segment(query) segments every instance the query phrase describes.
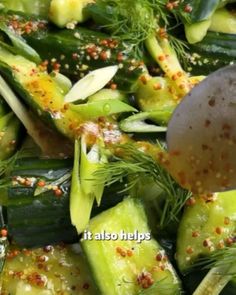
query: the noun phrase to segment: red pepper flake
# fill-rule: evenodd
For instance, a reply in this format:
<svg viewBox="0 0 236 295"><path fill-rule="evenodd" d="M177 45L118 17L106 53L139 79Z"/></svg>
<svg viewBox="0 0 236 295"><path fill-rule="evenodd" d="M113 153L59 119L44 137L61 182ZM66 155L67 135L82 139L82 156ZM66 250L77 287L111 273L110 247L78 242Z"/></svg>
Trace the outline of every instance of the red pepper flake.
<svg viewBox="0 0 236 295"><path fill-rule="evenodd" d="M229 217L225 217L224 219L224 223L225 225L229 225L230 223L230 218Z"/></svg>
<svg viewBox="0 0 236 295"><path fill-rule="evenodd" d="M94 51L89 54L91 58L95 59L95 57L96 59L98 55L96 51Z"/></svg>
<svg viewBox="0 0 236 295"><path fill-rule="evenodd" d="M69 103L65 103L63 107L63 108L65 111L69 109Z"/></svg>
<svg viewBox="0 0 236 295"><path fill-rule="evenodd" d="M44 252L48 253L53 251L53 246L49 245L48 245L44 247L43 250Z"/></svg>
<svg viewBox="0 0 236 295"><path fill-rule="evenodd" d="M15 272L14 273L14 277L17 277L18 279L22 279L20 278L24 275L23 271L17 271Z"/></svg>
<svg viewBox="0 0 236 295"><path fill-rule="evenodd" d="M209 247L213 244L212 243L209 238L205 239L203 242L203 246L205 247Z"/></svg>
<svg viewBox="0 0 236 295"><path fill-rule="evenodd" d="M93 44L94 45L90 45L87 49L86 47L86 52L90 55L92 53L97 51L97 46Z"/></svg>
<svg viewBox="0 0 236 295"><path fill-rule="evenodd" d="M52 66L54 71L59 71L61 66L60 64L55 62L55 64L54 62Z"/></svg>
<svg viewBox="0 0 236 295"><path fill-rule="evenodd" d="M122 52L119 52L117 55L117 60L118 62L122 62L124 60L124 56L123 56Z"/></svg>
<svg viewBox="0 0 236 295"><path fill-rule="evenodd" d="M39 273L35 272L33 272L33 273L27 276L27 280L29 284L34 285L35 285L42 288L43 287L45 286L45 282L43 278Z"/></svg>
<svg viewBox="0 0 236 295"><path fill-rule="evenodd" d="M189 254L193 254L194 251L192 247L190 246L188 246L186 250L186 253Z"/></svg>
<svg viewBox="0 0 236 295"><path fill-rule="evenodd" d="M100 41L100 45L107 46L108 46L108 40L105 39Z"/></svg>
<svg viewBox="0 0 236 295"><path fill-rule="evenodd" d="M20 251L15 249L16 250L12 250L7 253L7 257L8 259L12 259L19 255L20 253Z"/></svg>
<svg viewBox="0 0 236 295"><path fill-rule="evenodd" d="M204 201L207 203L214 202L216 199L215 194L211 193L207 193L209 194L204 194L200 196L204 199Z"/></svg>
<svg viewBox="0 0 236 295"><path fill-rule="evenodd" d="M149 79L148 79L147 75L144 75L140 76L139 80L145 85L146 85Z"/></svg>
<svg viewBox="0 0 236 295"><path fill-rule="evenodd" d="M229 237L228 238L227 237L225 241L228 246L231 246L234 242L233 238Z"/></svg>
<svg viewBox="0 0 236 295"><path fill-rule="evenodd" d="M76 60L78 58L78 54L77 53L73 53L72 55L72 59Z"/></svg>
<svg viewBox="0 0 236 295"><path fill-rule="evenodd" d="M181 90L185 89L185 83L184 85L183 83L179 85L179 89L183 89ZM181 96L181 98L182 98L182 97Z"/></svg>
<svg viewBox="0 0 236 295"><path fill-rule="evenodd" d="M22 252L25 256L30 256L32 253L32 251L27 249L23 249Z"/></svg>
<svg viewBox="0 0 236 295"><path fill-rule="evenodd" d="M46 256L42 255L41 256L37 256L36 259L37 261L43 263L44 261L45 263L47 259Z"/></svg>
<svg viewBox="0 0 236 295"><path fill-rule="evenodd" d="M125 257L126 257L127 252L123 249L121 247L117 247L116 250L116 251L120 256Z"/></svg>
<svg viewBox="0 0 236 295"><path fill-rule="evenodd" d="M166 8L169 10L173 10L174 6L173 7L173 3L169 2L166 4Z"/></svg>
<svg viewBox="0 0 236 295"><path fill-rule="evenodd" d="M38 23L38 28L43 29L45 28L46 24L45 23L41 21L41 22Z"/></svg>
<svg viewBox="0 0 236 295"><path fill-rule="evenodd" d="M172 77L172 80L175 81L178 79L178 74L174 74Z"/></svg>
<svg viewBox="0 0 236 295"><path fill-rule="evenodd" d="M140 286L144 289L146 289L152 286L154 282L154 281L151 274L147 272L143 272L137 277L137 281Z"/></svg>
<svg viewBox="0 0 236 295"><path fill-rule="evenodd" d="M37 184L38 187L44 187L46 184L47 183L43 180L40 180Z"/></svg>
<svg viewBox="0 0 236 295"><path fill-rule="evenodd" d="M8 233L7 229L1 229L1 233L0 231L1 235L1 237L7 237Z"/></svg>
<svg viewBox="0 0 236 295"><path fill-rule="evenodd" d="M188 206L192 206L196 204L196 199L194 197L190 197L186 202L187 207Z"/></svg>
<svg viewBox="0 0 236 295"><path fill-rule="evenodd" d="M32 31L32 24L33 23L30 22L26 23L26 24L24 28L24 32L27 34L30 34Z"/></svg>
<svg viewBox="0 0 236 295"><path fill-rule="evenodd" d="M17 30L20 26L19 22L15 20L14 20L10 22L10 25L14 28L12 29Z"/></svg>
<svg viewBox="0 0 236 295"><path fill-rule="evenodd" d="M156 260L160 262L161 261L162 261L164 256L162 255L164 254L158 253L156 256Z"/></svg>
<svg viewBox="0 0 236 295"><path fill-rule="evenodd" d="M177 74L178 77L182 77L183 73L184 72L179 71Z"/></svg>
<svg viewBox="0 0 236 295"><path fill-rule="evenodd" d="M166 59L165 55L161 55L159 56L158 57L159 62L160 61L164 61Z"/></svg>
<svg viewBox="0 0 236 295"><path fill-rule="evenodd" d="M161 83L156 83L153 85L153 89L156 90L161 90L162 88L162 87Z"/></svg>
<svg viewBox="0 0 236 295"><path fill-rule="evenodd" d="M184 8L184 12L188 13L192 12L192 8L193 9L188 3Z"/></svg>
<svg viewBox="0 0 236 295"><path fill-rule="evenodd" d="M58 188L59 189L54 190L54 192L55 196L60 197L62 194L62 190Z"/></svg>
<svg viewBox="0 0 236 295"><path fill-rule="evenodd" d="M112 49L118 46L118 41L116 40L110 40L109 45L110 48Z"/></svg>
<svg viewBox="0 0 236 295"><path fill-rule="evenodd" d="M158 32L158 33L160 37L160 38L165 39L169 38L168 37L167 33L165 28L160 28Z"/></svg>
<svg viewBox="0 0 236 295"><path fill-rule="evenodd" d="M107 52L106 51L102 51L100 54L100 59L104 61L106 61L108 58Z"/></svg>
<svg viewBox="0 0 236 295"><path fill-rule="evenodd" d="M117 84L113 83L110 85L110 87L112 90L116 90L117 88Z"/></svg>
<svg viewBox="0 0 236 295"><path fill-rule="evenodd" d="M133 255L133 251L128 249L127 251L127 255L128 257L132 257Z"/></svg>
<svg viewBox="0 0 236 295"><path fill-rule="evenodd" d="M18 250L13 250L13 252L12 252L14 257L18 256L20 253L20 251Z"/></svg>
<svg viewBox="0 0 236 295"><path fill-rule="evenodd" d="M223 228L221 227L216 227L215 232L220 235L223 233Z"/></svg>
<svg viewBox="0 0 236 295"><path fill-rule="evenodd" d="M193 231L192 233L192 237L195 238L200 236L200 233L197 231Z"/></svg>
<svg viewBox="0 0 236 295"><path fill-rule="evenodd" d="M88 283L84 283L83 285L83 289L88 290L90 286Z"/></svg>

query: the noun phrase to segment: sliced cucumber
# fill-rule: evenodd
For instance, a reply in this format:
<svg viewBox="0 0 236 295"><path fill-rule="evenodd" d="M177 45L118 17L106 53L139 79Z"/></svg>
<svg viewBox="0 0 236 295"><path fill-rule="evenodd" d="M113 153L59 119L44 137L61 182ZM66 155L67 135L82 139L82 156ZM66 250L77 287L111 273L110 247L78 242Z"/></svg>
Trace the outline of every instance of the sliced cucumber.
<svg viewBox="0 0 236 295"><path fill-rule="evenodd" d="M131 295L142 294L152 294L167 295L181 294L181 286L173 268L166 257L164 252L155 240L151 238L150 230L147 223L147 219L142 205L139 200L128 198L113 208L102 213L91 220L88 230L92 236L88 236L88 233L85 233L81 242L82 247L90 265L95 281L102 295L122 295L127 294ZM160 282L165 282L165 289Z"/></svg>

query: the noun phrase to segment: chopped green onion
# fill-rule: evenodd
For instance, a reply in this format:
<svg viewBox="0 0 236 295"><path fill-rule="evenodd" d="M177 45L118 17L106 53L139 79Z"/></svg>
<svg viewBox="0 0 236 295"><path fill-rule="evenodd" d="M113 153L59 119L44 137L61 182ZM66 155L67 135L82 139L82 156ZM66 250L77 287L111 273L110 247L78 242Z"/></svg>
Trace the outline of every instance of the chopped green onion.
<svg viewBox="0 0 236 295"><path fill-rule="evenodd" d="M107 83L111 81L111 80L115 75L118 70L118 66L109 66L107 67L101 68L93 71L88 74L83 78L76 83L65 97L65 101L66 103L73 102L81 100L84 100L106 86Z"/></svg>

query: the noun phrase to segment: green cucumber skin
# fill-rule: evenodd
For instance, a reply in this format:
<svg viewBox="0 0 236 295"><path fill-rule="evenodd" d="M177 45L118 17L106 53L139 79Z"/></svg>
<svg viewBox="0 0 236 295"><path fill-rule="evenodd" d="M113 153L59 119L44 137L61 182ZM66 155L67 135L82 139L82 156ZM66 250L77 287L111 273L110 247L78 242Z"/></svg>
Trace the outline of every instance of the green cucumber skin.
<svg viewBox="0 0 236 295"><path fill-rule="evenodd" d="M120 90L127 92L133 92L136 87L137 80L143 72L143 68L140 64L141 60L136 60L132 51L132 44L119 43L112 48L102 44L105 40L116 41L111 39L108 35L81 27L79 28L63 30L52 27L44 20L43 25L30 33L21 32L21 35L31 47L37 51L43 60L49 60L49 69L54 69L50 66L54 60L60 65L60 72L74 79L77 79L82 77L90 71L107 66L122 64L113 80ZM19 13L19 14L9 12L9 14L2 13L1 17L10 25L12 17L17 17L19 23L23 24L29 20L34 24L38 24L38 22L42 20ZM100 53L98 54L98 58L94 58L89 55L87 51L89 46L94 46L98 48L99 52L106 52L111 57L106 59L101 57ZM120 53L124 57L123 61L120 61L119 57Z"/></svg>
<svg viewBox="0 0 236 295"><path fill-rule="evenodd" d="M48 180L54 180L59 178L67 172L70 171L73 164L73 160L69 158L67 159L45 159L41 160L38 158L32 157L28 157L26 158L18 159L14 164L13 170L11 172L11 176L24 175L26 176L29 175L42 177Z"/></svg>
<svg viewBox="0 0 236 295"><path fill-rule="evenodd" d="M17 148L20 141L24 134L24 131L20 122L17 117L13 114L12 118L8 121L6 126L1 130L0 131L5 133L4 134L0 140L0 161L5 160L11 157L15 152Z"/></svg>
<svg viewBox="0 0 236 295"><path fill-rule="evenodd" d="M215 198L212 202L206 199L202 196L195 198L195 204L186 208L183 215L178 229L177 242L177 252L176 257L179 268L182 273L186 273L192 265L199 257L208 255L212 252L208 249L217 250L222 240L226 246L225 240L234 234L236 224L234 220L234 216L236 209L236 205L235 201L236 191L229 191L227 192L219 193L215 195ZM189 254L188 248L192 248ZM224 221L229 219L229 223ZM218 229L220 229L220 233L218 233Z"/></svg>
<svg viewBox="0 0 236 295"><path fill-rule="evenodd" d="M7 114L10 110L7 104L4 99L0 96L0 117L1 117Z"/></svg>
<svg viewBox="0 0 236 295"><path fill-rule="evenodd" d="M208 200L203 197L196 197L195 202L191 205L187 206L182 217L178 231L177 242L177 250L176 257L179 268L183 275L183 281L187 291L191 294L208 272L201 267L197 268L191 268L200 257L206 257L221 247L222 241L227 247L227 238L234 236L235 228L236 225L234 217L236 209L235 197L236 193L235 191L230 191L216 194L212 201ZM228 295L235 294L235 282L230 281L221 293L223 295ZM191 248L191 253L186 250Z"/></svg>
<svg viewBox="0 0 236 295"><path fill-rule="evenodd" d="M107 48L99 44L101 39L102 40L109 38L83 28L71 31L64 31L53 34L49 32L44 38L38 37L31 35L24 36L30 46L32 46L40 55L43 59L50 60L56 59L61 66L60 71L61 73L74 79L80 79L90 71L108 66L120 64L117 57L120 52L129 57L129 60L120 63L124 65L123 69L119 69L113 80L119 89L126 92L132 92L135 90L138 79L142 73L142 69L139 67L132 69L132 64L131 62L132 58L130 50L124 49L123 45L111 50L111 58L104 61L100 58L96 60L92 58L87 60L88 55L84 47L88 44L94 44L106 52ZM81 37L80 41L74 36L77 32ZM76 68L78 67L82 68L87 66L87 70L82 71ZM79 56L77 60L72 58L76 53ZM61 56L66 56L62 61ZM124 54L126 50L127 54Z"/></svg>
<svg viewBox="0 0 236 295"><path fill-rule="evenodd" d="M202 74L206 75L217 70L222 67L226 66L230 64L236 63L236 34L229 34L212 32L208 32L205 38L200 42L193 45L189 45L191 55L188 66L186 69L191 72L191 74L196 75ZM192 59L196 53L198 57Z"/></svg>
<svg viewBox="0 0 236 295"><path fill-rule="evenodd" d="M37 103L32 97L30 93L21 84L14 76L11 67L4 63L5 62L0 61L0 73L12 87L16 92L30 107L34 112L37 115L47 123L49 123L51 128L57 129L55 121L52 117L49 112L45 111L42 110Z"/></svg>
<svg viewBox="0 0 236 295"><path fill-rule="evenodd" d="M13 0L15 1L4 0L0 1L3 3L4 7L4 9L11 10L19 12L20 11L27 13L33 13L36 15L40 15L46 17L48 16L48 12L51 0L42 0L44 1L39 0L33 1L23 0Z"/></svg>
<svg viewBox="0 0 236 295"><path fill-rule="evenodd" d="M234 0L206 0L183 0L178 6L175 12L176 13L180 16L183 21L183 22L192 24L206 20L210 18L217 8L226 5L227 3L234 2ZM186 7L187 5L190 7L191 11L186 11Z"/></svg>
<svg viewBox="0 0 236 295"><path fill-rule="evenodd" d="M136 284L137 272L144 270L149 271L156 265L155 258L152 257L152 253L158 253L161 249L157 242L152 239L148 241L143 241L143 244L139 244L135 241L124 241L120 240L110 241L97 241L93 237L93 240L81 240L81 244L92 273L95 282L101 294L106 295L115 294L119 295L128 294L148 294L173 295L182 294L180 283L174 271L164 272L164 278L154 274L156 284L144 290ZM90 222L88 230L95 234L104 231L108 233L117 233L123 230L128 233L134 232L134 228L140 232L146 232L148 228L146 216L142 203L138 199L127 198L123 202L93 218ZM117 246L127 249L134 249L134 256L126 263L128 257L120 258L116 252ZM165 282L165 287L161 286L161 281ZM107 280L101 281L101 277ZM168 270L172 269L170 264ZM126 280L131 283L125 283ZM132 269L135 269L134 274ZM123 285L122 278L124 279ZM140 253L142 253L140 258Z"/></svg>
<svg viewBox="0 0 236 295"><path fill-rule="evenodd" d="M71 225L69 207L69 199L70 181L66 181L59 187L63 192L62 196L56 197L52 190L43 193L37 196L34 196L35 187L18 186L11 186L1 189L1 198L6 198L8 203L4 203L4 217L7 222L9 235L18 246L25 247L32 247L43 246L51 243L54 244L62 242L71 243L78 241L78 235L74 227ZM69 172L72 168L73 159L58 160L52 159L24 158L17 161L14 165L13 169L10 174L10 178L15 176L28 177L35 177L38 179L43 179L47 182L52 182ZM119 184L106 188L104 193L102 202L100 207L94 204L92 216L96 215L102 211L115 205L123 199L123 194L117 193L124 188L123 184Z"/></svg>

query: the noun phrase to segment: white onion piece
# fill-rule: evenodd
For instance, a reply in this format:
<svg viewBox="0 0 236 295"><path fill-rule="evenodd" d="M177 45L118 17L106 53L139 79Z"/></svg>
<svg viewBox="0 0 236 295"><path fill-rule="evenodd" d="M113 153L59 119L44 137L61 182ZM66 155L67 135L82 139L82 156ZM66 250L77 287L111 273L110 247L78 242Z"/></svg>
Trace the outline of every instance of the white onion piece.
<svg viewBox="0 0 236 295"><path fill-rule="evenodd" d="M88 97L94 94L106 86L107 83L114 77L118 70L118 66L114 65L116 66L110 66L98 69L93 71L88 74L83 78L76 83L67 94L64 99L65 103L71 103L80 100L84 100Z"/></svg>

